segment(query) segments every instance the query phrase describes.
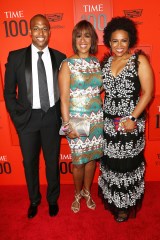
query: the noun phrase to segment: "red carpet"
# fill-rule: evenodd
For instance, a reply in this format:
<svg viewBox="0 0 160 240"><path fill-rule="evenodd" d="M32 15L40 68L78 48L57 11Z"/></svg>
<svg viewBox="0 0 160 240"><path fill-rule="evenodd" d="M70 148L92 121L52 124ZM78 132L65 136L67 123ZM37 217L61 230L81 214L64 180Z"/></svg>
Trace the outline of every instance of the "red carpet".
<svg viewBox="0 0 160 240"><path fill-rule="evenodd" d="M138 214L136 219L131 219L127 222L121 223L116 223L113 218L113 217L109 212L105 210L100 200L97 195L97 184L94 184L92 190L92 194L97 206L95 212L87 208L84 199L81 204L81 210L79 213L75 214L71 212L70 207L73 197L73 185L61 185L61 195L59 201L60 213L55 217L51 218L48 214L48 206L45 197L46 186L41 186L42 197L42 202L38 209L38 215L33 219L28 220L26 215L29 204L27 194L26 186L0 186L0 240L76 240L154 240L160 240L160 182L146 182L146 190L142 208Z"/></svg>

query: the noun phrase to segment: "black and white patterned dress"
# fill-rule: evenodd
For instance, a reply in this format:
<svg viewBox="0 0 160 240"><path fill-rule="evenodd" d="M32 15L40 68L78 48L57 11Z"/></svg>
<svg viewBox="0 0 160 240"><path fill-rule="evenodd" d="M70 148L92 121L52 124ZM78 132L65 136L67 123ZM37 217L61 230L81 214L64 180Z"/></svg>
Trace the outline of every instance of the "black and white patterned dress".
<svg viewBox="0 0 160 240"><path fill-rule="evenodd" d="M98 180L99 190L99 194L102 198L105 205L105 208L110 209L114 215L117 211L126 209L131 210L137 210L141 203L144 193L144 182L145 162L143 154L145 143L144 130L145 132L145 116L144 112L137 120L137 126L132 133L119 131L115 129L114 118L129 116L133 111L139 100L140 84L138 74L138 57L139 53L137 52L130 57L126 65L116 78L113 76L111 70L111 65L113 57L109 57L102 69L104 89L105 89L104 110L104 156L101 161L100 167L101 173Z"/></svg>

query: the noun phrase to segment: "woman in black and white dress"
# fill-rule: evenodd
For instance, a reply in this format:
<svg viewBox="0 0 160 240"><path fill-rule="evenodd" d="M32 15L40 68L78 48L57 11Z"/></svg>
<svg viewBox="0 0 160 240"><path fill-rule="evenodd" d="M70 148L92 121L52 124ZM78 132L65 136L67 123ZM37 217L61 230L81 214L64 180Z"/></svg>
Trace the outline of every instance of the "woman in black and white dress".
<svg viewBox="0 0 160 240"><path fill-rule="evenodd" d="M114 17L108 24L104 30L104 44L111 49L112 54L109 57L105 56L102 67L103 81L103 85L105 90L104 109L104 156L102 159L100 167L101 169L101 174L98 181L99 189L99 195L101 196L106 208L110 210L114 215L116 221L121 222L125 221L140 208L144 193L144 184L145 162L143 151L145 146L145 110L152 97L153 87L153 73L147 57L140 51L135 52L132 54L129 50L137 43L137 31L135 23L131 20L125 17Z"/></svg>

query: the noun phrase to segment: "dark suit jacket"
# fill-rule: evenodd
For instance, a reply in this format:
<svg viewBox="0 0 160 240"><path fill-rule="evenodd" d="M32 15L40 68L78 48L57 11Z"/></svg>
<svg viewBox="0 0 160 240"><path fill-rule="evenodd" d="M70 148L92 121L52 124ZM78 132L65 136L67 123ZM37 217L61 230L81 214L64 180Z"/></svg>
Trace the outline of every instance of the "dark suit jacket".
<svg viewBox="0 0 160 240"><path fill-rule="evenodd" d="M15 126L18 132L22 130L25 126L29 119L31 114L33 97L32 94L33 93L32 88L32 76L31 49L31 45L29 47L9 52L8 60L6 64L5 79L4 92L4 96L6 107ZM50 53L51 57L53 72L53 78L54 94L56 105L57 118L60 122L60 111L58 81L58 70L62 61L66 58L66 55L54 49L49 48Z"/></svg>

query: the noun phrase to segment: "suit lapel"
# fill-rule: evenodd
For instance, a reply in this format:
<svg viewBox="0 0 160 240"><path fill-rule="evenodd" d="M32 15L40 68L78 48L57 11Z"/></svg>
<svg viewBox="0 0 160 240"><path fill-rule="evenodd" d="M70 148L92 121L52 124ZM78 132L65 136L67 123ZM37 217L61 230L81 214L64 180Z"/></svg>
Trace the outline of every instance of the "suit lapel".
<svg viewBox="0 0 160 240"><path fill-rule="evenodd" d="M53 73L53 80L54 94L55 104L59 99L59 95L58 80L58 68L56 59L54 54L52 50L49 48L49 50L51 58Z"/></svg>
<svg viewBox="0 0 160 240"><path fill-rule="evenodd" d="M27 93L28 99L32 106L33 102L33 92L32 77L32 61L31 50L31 46L29 46L26 51L25 66L25 76L27 89Z"/></svg>
<svg viewBox="0 0 160 240"><path fill-rule="evenodd" d="M25 76L27 89L27 93L28 99L32 106L33 102L33 89L32 80L33 82L32 75L32 61L31 50L31 46L29 46L26 51L25 66ZM58 68L56 59L54 54L52 50L49 47L49 50L51 58L53 74L53 81L54 93L55 103L59 100L59 96L58 79Z"/></svg>

